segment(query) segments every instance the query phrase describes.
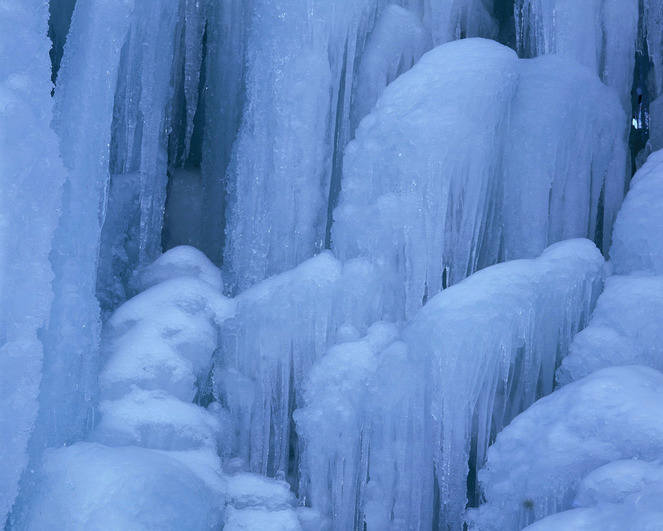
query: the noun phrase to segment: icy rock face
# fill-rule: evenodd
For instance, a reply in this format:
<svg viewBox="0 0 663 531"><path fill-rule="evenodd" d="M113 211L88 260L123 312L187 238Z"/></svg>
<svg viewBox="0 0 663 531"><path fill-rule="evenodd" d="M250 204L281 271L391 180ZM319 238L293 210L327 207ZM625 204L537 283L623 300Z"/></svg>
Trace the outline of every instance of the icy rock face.
<svg viewBox="0 0 663 531"><path fill-rule="evenodd" d="M588 0L581 2L570 0L516 0L514 4L518 53L525 58L548 54L556 54L570 58L590 68L609 86L615 88L624 108L630 111L630 96L638 31L638 0Z"/></svg>
<svg viewBox="0 0 663 531"><path fill-rule="evenodd" d="M541 396L552 391L555 366L566 353L574 334L583 327L602 287L604 261L596 247L588 240L571 240L550 246L537 260L519 260L497 265L478 272L459 284L444 291L429 301L402 333L416 363L424 364L429 375L430 411L434 420L432 435L433 457L440 494L440 525L460 529L468 485L476 485L475 471L484 461L490 439L514 417Z"/></svg>
<svg viewBox="0 0 663 531"><path fill-rule="evenodd" d="M338 3L318 0L305 4L298 1L286 0L277 4L263 0L253 0L246 46L247 65L245 110L228 171L229 202L224 259L233 290L238 291L273 274L289 269L311 256L324 245L328 221L327 202L334 202L341 173L342 151L351 137L351 103L358 76L357 67L362 59L366 40L378 19L387 25L390 14L385 21L378 18L388 3L382 0L355 0ZM462 35L492 34L496 28L482 0L408 0L401 3L419 16L437 44ZM382 67L400 56L406 59L421 49L420 37L413 44L402 38L381 51L375 49L380 38L378 29L363 72ZM420 31L409 14L411 28L402 30L416 37ZM405 61L396 69L402 71L407 67Z"/></svg>
<svg viewBox="0 0 663 531"><path fill-rule="evenodd" d="M636 174L631 182L630 189L615 222L613 245L609 251L615 274L627 274L640 271L663 276L663 242L659 236L663 231L663 213L660 206L663 202L663 150L650 155L646 163Z"/></svg>
<svg viewBox="0 0 663 531"><path fill-rule="evenodd" d="M305 386L305 406L295 412L298 432L303 441L301 493L321 514L329 516L334 530L355 529L384 530L431 528L433 518L433 479L431 463L429 409L425 402L424 373L409 360L406 344L399 340L399 331L393 324L377 323L370 327L364 338L335 345L313 368Z"/></svg>
<svg viewBox="0 0 663 531"><path fill-rule="evenodd" d="M535 257L550 243L581 236L594 239L605 249L609 248L612 226L623 197L626 179L627 143L624 124L625 115L613 93L589 71L564 58L554 57L542 57L519 62L520 78L510 117L508 138L505 143L503 194L503 259Z"/></svg>
<svg viewBox="0 0 663 531"><path fill-rule="evenodd" d="M600 466L621 459L659 459L663 451L663 433L659 419L663 413L660 397L663 387L663 374L650 368L633 366L602 369L557 391L539 401L518 417L500 434L489 450L486 467L480 474L482 490L487 502L471 514L471 520L477 529L515 530L553 513L570 508L583 477ZM533 529L553 529L556 522L573 522L574 514L556 516L550 520L551 525ZM592 514L594 519L601 518L602 506Z"/></svg>
<svg viewBox="0 0 663 531"><path fill-rule="evenodd" d="M384 267L385 281L405 305L394 318L412 315L425 299L444 288L444 276L448 276L448 283L457 282L478 267L496 261L500 236L489 231L495 228L489 221L495 210L490 198L496 195L502 139L498 132L506 127L509 103L513 98L518 81L517 58L513 51L489 41L473 39L446 44L424 55L415 67L387 87L375 110L361 122L354 141L347 146L339 206L335 212L332 237L333 247L341 259L364 255ZM491 242L483 253L479 252L480 242ZM464 149L470 138L472 150ZM453 208L462 203L462 209Z"/></svg>
<svg viewBox="0 0 663 531"><path fill-rule="evenodd" d="M607 279L606 286L598 301L589 325L575 337L570 348L570 354L563 361L557 372L557 382L563 385L583 377L601 368L618 365L642 365L651 367L659 370L663 368L663 277L649 276L612 276Z"/></svg>
<svg viewBox="0 0 663 531"><path fill-rule="evenodd" d="M373 267L361 260L342 264L326 251L292 270L259 283L236 298L237 310L234 318L224 323L221 336L221 346L215 363L214 376L216 396L227 406L237 424L237 451L249 464L252 471L284 477L292 472L288 468L292 448L291 414L300 400L304 378L315 361L321 357L337 335L345 330L363 329L377 318L383 308L380 287Z"/></svg>
<svg viewBox="0 0 663 531"><path fill-rule="evenodd" d="M332 241L339 258L367 256L382 268L382 274L396 300L393 317L412 316L426 299L477 270L505 258L536 257L549 244L569 237L595 237L606 246L609 242L610 228L623 194L626 161L623 113L613 93L588 72L568 61L551 57L518 61L513 51L489 40L469 39L445 44L424 55L414 68L394 81L385 91L374 111L363 120L346 151L339 207L335 210Z"/></svg>
<svg viewBox="0 0 663 531"><path fill-rule="evenodd" d="M37 417L39 392L45 348L37 334L48 322L53 297L52 286L53 273L49 258L52 238L58 221L65 171L59 156L57 139L50 127L52 115L49 51L51 44L46 35L48 27L48 6L43 2L27 0L3 5L0 20L0 142L2 153L0 157L0 272L0 413L0 524L3 525L16 495L21 474L28 461L28 441Z"/></svg>

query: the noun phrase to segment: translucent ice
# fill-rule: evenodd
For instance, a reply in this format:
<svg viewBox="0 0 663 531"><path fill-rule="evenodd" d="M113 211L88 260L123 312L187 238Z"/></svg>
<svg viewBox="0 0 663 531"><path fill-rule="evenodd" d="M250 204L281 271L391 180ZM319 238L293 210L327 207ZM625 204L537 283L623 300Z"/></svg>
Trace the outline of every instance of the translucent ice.
<svg viewBox="0 0 663 531"><path fill-rule="evenodd" d="M48 28L48 4L38 1L27 0L3 5L0 20L0 201L0 459L0 526L4 521L17 493L20 476L28 461L28 441L37 417L39 393L44 357L56 354L40 341L39 335L48 322L53 296L52 283L53 273L49 256L52 240L58 221L65 171L58 153L58 141L50 126L53 110L48 52L51 44L46 35Z"/></svg>

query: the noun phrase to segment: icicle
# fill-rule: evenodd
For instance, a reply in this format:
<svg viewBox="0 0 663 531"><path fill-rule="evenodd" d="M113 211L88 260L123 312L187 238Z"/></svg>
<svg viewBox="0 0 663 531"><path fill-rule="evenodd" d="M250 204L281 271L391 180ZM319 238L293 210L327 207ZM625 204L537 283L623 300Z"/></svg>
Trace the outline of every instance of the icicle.
<svg viewBox="0 0 663 531"><path fill-rule="evenodd" d="M38 402L44 355L53 356L52 345L43 345L38 335L47 324L53 298L52 284L53 272L49 258L52 238L58 222L65 171L59 158L57 139L50 127L52 112L49 52L51 45L46 35L48 27L48 6L43 1L26 1L3 5L0 20L0 46L2 53L0 64L0 150L0 292L0 459L3 463L0 475L0 522L4 523L18 492L19 479L29 460L28 442L38 415Z"/></svg>
<svg viewBox="0 0 663 531"><path fill-rule="evenodd" d="M443 269L448 267L450 284L457 282L479 267L496 262L500 237L497 223L492 223L498 200L503 136L499 133L507 128L510 105L516 91L518 78L518 59L513 51L489 40L470 39L443 45L423 56L416 66L387 87L374 112L364 119L346 151L341 196L334 215L333 246L339 257L367 256L383 268L383 275L397 301L391 317L398 319L413 315L428 295L433 295L442 289Z"/></svg>
<svg viewBox="0 0 663 531"><path fill-rule="evenodd" d="M328 253L322 253L290 271L266 280L237 296L237 316L223 326L221 347L214 372L218 395L228 407L237 423L239 437L238 454L248 462L251 470L272 476L289 474L291 446L290 435L290 415L301 399L303 381L315 361L321 357L341 326L350 325L360 329L376 319L381 309L377 282L373 268L362 262L352 262L343 266Z"/></svg>
<svg viewBox="0 0 663 531"><path fill-rule="evenodd" d="M552 391L555 366L567 351L574 334L584 325L602 286L604 262L596 247L588 240L572 240L552 245L537 260L519 260L497 265L476 273L464 281L444 291L429 301L402 334L416 363L425 365L424 373L430 375L431 413L433 420L433 456L440 493L440 528L462 529L462 517L467 500L468 472L472 484L477 484L467 464L478 467L483 463L491 436L498 432L516 415L541 395Z"/></svg>
<svg viewBox="0 0 663 531"><path fill-rule="evenodd" d="M638 0L587 0L580 2L569 0L516 0L514 7L517 35L517 48L520 56L529 57L547 54L557 54L574 59L592 70L608 85L615 88L624 108L630 115L631 105L630 97L638 29Z"/></svg>

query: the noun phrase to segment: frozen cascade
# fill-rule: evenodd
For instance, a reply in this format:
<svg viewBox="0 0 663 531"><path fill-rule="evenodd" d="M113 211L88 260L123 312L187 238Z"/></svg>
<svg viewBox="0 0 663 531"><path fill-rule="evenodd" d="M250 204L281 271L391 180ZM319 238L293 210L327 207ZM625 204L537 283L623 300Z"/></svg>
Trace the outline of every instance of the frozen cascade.
<svg viewBox="0 0 663 531"><path fill-rule="evenodd" d="M324 246L328 220L327 203L333 200L340 177L342 152L352 133L350 125L351 103L357 68L367 37L387 2L383 0L364 0L339 3L317 0L307 3L290 0L275 4L266 0L254 0L247 38L247 57L245 110L228 171L229 209L227 213L226 241L224 263L233 291L238 291L273 274L289 269L312 255ZM431 30L435 44L456 37L450 27L467 36L494 29L482 0L407 0L401 3L423 17L423 24Z"/></svg>
<svg viewBox="0 0 663 531"><path fill-rule="evenodd" d="M224 323L221 335L221 346L213 372L217 398L226 405L237 425L237 453L248 462L252 471L292 479L297 470L289 470L294 437L290 421L292 412L301 402L303 380L316 360L320 358L338 335L355 329L362 330L381 315L383 300L380 283L376 280L374 268L365 262L357 260L342 264L326 251L289 271L263 281L236 297L237 310L235 317Z"/></svg>
<svg viewBox="0 0 663 531"><path fill-rule="evenodd" d="M317 510L333 519L334 529L361 529L365 521L369 529L429 529L435 517L441 528L460 529L466 501L468 472L471 485L475 483L468 461L481 465L490 439L518 412L552 389L556 363L564 356L575 332L584 325L602 285L604 261L595 246L587 240L575 240L550 246L537 260L521 260L493 266L479 272L431 299L404 329L401 341L394 325L378 324L370 328L365 339L337 344L314 367L305 389L305 407L294 414L304 444L302 492ZM433 515L433 469L439 489L440 515Z"/></svg>
<svg viewBox="0 0 663 531"><path fill-rule="evenodd" d="M622 198L626 172L624 114L612 92L577 65L554 57L519 61L512 50L487 40L468 39L446 44L430 52L386 89L373 112L363 120L345 154L343 181L339 204L334 214L333 247L341 259L365 255L381 267L388 288L401 302L392 318L411 316L427 298L475 271L504 258L536 257L548 244L565 238L598 236L599 243L608 245L612 220ZM602 216L606 225L596 230ZM521 222L523 215L530 221L524 227Z"/></svg>
<svg viewBox="0 0 663 531"><path fill-rule="evenodd" d="M54 274L52 286L54 297L47 329L43 331L42 339L47 352L40 392L40 412L33 439L36 460L42 448L79 439L90 426L95 389L100 322L99 304L95 296L97 269L101 227L109 178L108 169L113 97L121 45L127 31L132 2L77 2L73 15L56 86L53 125L60 140L60 153L68 171L64 187L62 211L54 238L50 258ZM89 68L92 57L105 68Z"/></svg>
<svg viewBox="0 0 663 531"><path fill-rule="evenodd" d="M28 462L28 441L37 417L39 392L45 348L38 333L48 322L53 296L53 273L49 255L60 209L63 183L66 175L59 156L57 139L50 127L52 115L49 51L50 43L46 35L48 24L48 5L41 1L28 0L3 5L0 21L0 144L2 151L0 158L0 272L0 400L0 526L4 522L18 492L19 479ZM33 146L39 145L39 157L35 157Z"/></svg>
<svg viewBox="0 0 663 531"><path fill-rule="evenodd" d="M621 459L659 460L663 454L663 432L660 421L663 410L660 395L663 390L663 374L653 369L635 366L604 368L584 378L563 387L551 395L542 399L514 420L498 437L494 445L489 449L486 467L480 474L483 492L487 502L471 515L476 529L505 531L522 529L525 525L553 513L570 508L582 478L602 465ZM586 529L606 529L599 526ZM560 530L574 528L559 526Z"/></svg>
<svg viewBox="0 0 663 531"><path fill-rule="evenodd" d="M517 50L522 57L531 57L547 54L558 54L575 60L591 69L609 86L615 88L625 110L631 111L631 89L635 59L636 46L638 42L638 0L584 0L580 2L573 0L515 0L514 5L517 36Z"/></svg>

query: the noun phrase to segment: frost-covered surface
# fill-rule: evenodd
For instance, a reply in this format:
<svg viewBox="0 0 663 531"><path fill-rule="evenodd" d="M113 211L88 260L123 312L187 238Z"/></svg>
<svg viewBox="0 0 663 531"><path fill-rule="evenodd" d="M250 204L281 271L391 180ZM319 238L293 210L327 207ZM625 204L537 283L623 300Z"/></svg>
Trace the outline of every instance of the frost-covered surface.
<svg viewBox="0 0 663 531"><path fill-rule="evenodd" d="M663 232L663 211L660 206L663 202L663 150L650 154L646 164L636 174L631 182L630 189L615 222L613 244L610 250L610 257L616 274L627 274L640 271L658 275L663 275L663 240L660 236Z"/></svg>
<svg viewBox="0 0 663 531"><path fill-rule="evenodd" d="M542 393L551 392L556 361L566 352L574 333L584 324L603 282L603 259L594 245L584 239L553 245L539 259L515 261L487 268L431 299L404 330L400 341L397 327L383 323L373 325L364 339L337 344L314 367L305 387L305 406L295 416L304 447L300 487L317 510L333 519L333 529L361 528L365 521L369 529L426 529L437 516L441 526L459 527L466 501L467 475L474 479L467 462L482 464L490 437ZM434 515L433 468L437 475L441 507L439 515Z"/></svg>
<svg viewBox="0 0 663 531"><path fill-rule="evenodd" d="M249 462L252 471L285 477L296 472L288 469L289 457L292 450L290 416L299 400L304 378L315 361L321 357L336 335L344 330L362 329L375 320L381 311L382 297L373 267L361 260L342 264L326 251L292 270L268 279L237 296L237 315L223 325L221 346L214 371L214 378L217 396L226 404L237 424L238 454Z"/></svg>
<svg viewBox="0 0 663 531"><path fill-rule="evenodd" d="M501 433L489 450L486 466L479 475L486 502L471 517L478 529L505 531L522 527L547 515L570 508L583 477L600 466L621 459L659 460L663 453L663 430L660 420L663 410L660 395L663 390L663 374L653 369L636 366L623 366L603 369L568 385L539 401L519 416ZM574 518L572 514L554 518ZM593 516L602 517L598 509Z"/></svg>
<svg viewBox="0 0 663 531"><path fill-rule="evenodd" d="M4 522L17 494L20 476L28 461L28 441L37 418L39 389L42 376L44 346L37 333L47 324L53 298L53 274L49 256L58 217L65 173L58 151L58 141L50 126L52 115L49 50L51 44L46 35L48 27L48 5L43 2L27 0L23 2L3 4L0 20L0 203L0 376L0 526ZM39 146L39 156L35 157L34 146Z"/></svg>
<svg viewBox="0 0 663 531"><path fill-rule="evenodd" d="M570 354L563 361L557 372L557 382L562 385L581 378L601 368L617 365L639 365L648 366L659 370L663 370L663 276L612 276L607 279L606 286L598 301L589 325L575 337L570 348Z"/></svg>
<svg viewBox="0 0 663 531"><path fill-rule="evenodd" d="M536 257L550 243L572 237L596 237L598 219L603 218L598 242L609 243L610 228L623 193L625 170L623 112L611 91L575 64L554 57L519 61L513 51L488 40L470 39L448 43L424 55L415 67L388 86L373 112L363 120L346 151L340 202L334 214L333 246L340 258L367 256L381 267L384 280L397 300L394 317L411 316L426 299L478 269L504 258ZM569 134L569 123L577 135Z"/></svg>
<svg viewBox="0 0 663 531"><path fill-rule="evenodd" d="M572 0L516 0L513 6L516 18L517 48L521 56L530 57L554 53L571 58L595 72L607 85L615 88L625 109L631 110L630 96L638 31L638 0L586 0L579 2Z"/></svg>
<svg viewBox="0 0 663 531"><path fill-rule="evenodd" d="M552 245L537 260L519 260L497 265L478 272L461 283L442 292L426 304L403 333L416 362L425 364L425 372L429 374L430 412L434 419L432 435L433 457L440 493L440 521L457 529L465 506L469 472L471 496L476 470L468 470L468 463L478 467L483 463L491 436L498 432L516 415L543 394L552 391L555 366L566 353L574 334L584 326L602 286L604 262L596 247L588 240L572 240Z"/></svg>

